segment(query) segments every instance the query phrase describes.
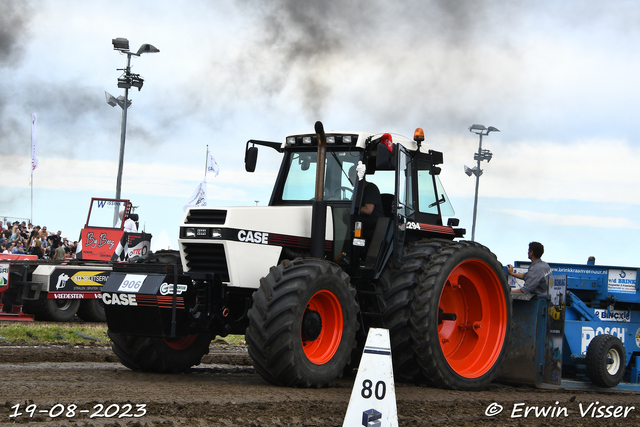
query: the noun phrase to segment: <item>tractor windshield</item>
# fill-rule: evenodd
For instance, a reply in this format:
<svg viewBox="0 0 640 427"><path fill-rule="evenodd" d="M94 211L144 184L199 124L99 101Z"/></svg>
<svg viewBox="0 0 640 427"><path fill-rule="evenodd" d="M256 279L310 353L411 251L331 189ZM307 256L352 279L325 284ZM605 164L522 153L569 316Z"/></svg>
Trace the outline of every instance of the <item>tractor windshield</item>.
<svg viewBox="0 0 640 427"><path fill-rule="evenodd" d="M317 151L293 151L289 157L289 167L282 193L282 201L289 202L311 202L315 197L315 186L317 162ZM331 201L350 201L353 195L354 185L349 178L349 169L357 165L363 153L358 150L349 151L327 150L325 164L324 200ZM437 214L439 204L442 216L451 216L455 215L452 205L438 177L435 177L437 196L434 187L433 176L429 173L430 163L423 161L417 161L417 200L405 200L406 208L410 209L408 216L415 210L427 214ZM396 194L395 170L378 170L371 174L367 174L366 180L377 185L381 194ZM400 191L412 194L416 190L412 188L404 188ZM412 174L410 170L405 173Z"/></svg>
<svg viewBox="0 0 640 427"><path fill-rule="evenodd" d="M317 162L317 151L297 152L291 154L289 168L282 196L282 201L308 201L314 199ZM324 200L350 200L352 196L354 185L349 178L349 169L357 164L361 157L361 151L333 151L327 150L325 161L325 181Z"/></svg>

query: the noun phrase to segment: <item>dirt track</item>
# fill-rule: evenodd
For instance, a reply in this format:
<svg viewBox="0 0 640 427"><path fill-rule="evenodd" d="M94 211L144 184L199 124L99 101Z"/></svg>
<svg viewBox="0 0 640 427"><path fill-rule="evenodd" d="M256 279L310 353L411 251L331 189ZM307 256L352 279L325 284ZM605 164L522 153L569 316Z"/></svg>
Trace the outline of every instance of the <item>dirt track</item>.
<svg viewBox="0 0 640 427"><path fill-rule="evenodd" d="M187 374L170 375L150 374L131 371L120 365L108 346L97 344L84 346L62 345L51 346L0 342L0 425L69 426L341 426L355 378L340 379L332 389L295 389L270 386L253 371L245 347L212 345L210 353L200 365ZM543 425L566 426L599 425L640 425L640 394L537 390L527 387L514 387L497 384L482 392L465 392L441 390L405 384L396 384L397 405L400 426ZM579 404L584 410L589 406L620 406L627 409L627 418L592 418L592 411L582 417ZM538 418L532 411L526 419L522 416L526 407L551 407L552 412ZM117 418L129 408L127 404L132 405L128 415L140 415L142 410L135 405L146 405L144 416ZM493 417L484 415L498 404L504 411ZM566 416L553 417L561 408L566 408ZM31 419L26 409L29 404L36 411ZM95 411L104 416L90 418ZM514 408L520 417L512 418Z"/></svg>

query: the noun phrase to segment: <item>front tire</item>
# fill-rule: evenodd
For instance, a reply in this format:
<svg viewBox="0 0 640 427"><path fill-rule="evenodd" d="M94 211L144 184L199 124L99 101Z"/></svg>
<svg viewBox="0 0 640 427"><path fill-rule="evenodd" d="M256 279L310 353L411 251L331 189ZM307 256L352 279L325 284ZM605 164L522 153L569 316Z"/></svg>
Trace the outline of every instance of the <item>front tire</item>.
<svg viewBox="0 0 640 427"><path fill-rule="evenodd" d="M598 386L609 388L617 386L621 381L623 377L625 368L626 354L624 346L620 339L610 334L602 334L594 337L587 348L586 363L586 372L591 382Z"/></svg>
<svg viewBox="0 0 640 427"><path fill-rule="evenodd" d="M512 314L510 291L501 265L492 252L482 245L472 242L440 242L438 249L423 270L412 305L411 327L416 359L424 376L435 386L448 389L473 390L485 388L496 378L505 354Z"/></svg>
<svg viewBox="0 0 640 427"><path fill-rule="evenodd" d="M378 291L381 296L381 308L385 327L389 330L392 352L394 371L394 377L400 381L409 382L418 382L422 380L419 366L416 362L411 335L411 329L409 320L411 315L411 306L414 296L414 292L424 267L428 261L430 256L436 252L439 246L431 241L410 242L404 247L402 260L399 270L394 270L389 262L376 285Z"/></svg>
<svg viewBox="0 0 640 427"><path fill-rule="evenodd" d="M188 371L193 366L200 364L202 357L209 352L209 346L213 337L209 334L203 333L198 333L183 337L168 339L153 337L143 337L118 334L108 331L109 336L113 342L112 349L123 365L130 369L148 372L165 373L176 373Z"/></svg>
<svg viewBox="0 0 640 427"><path fill-rule="evenodd" d="M350 285L349 277L339 266L323 260L298 258L292 261L285 260L276 267L272 267L268 275L261 279L260 288L253 293L253 305L249 312L249 325L246 331L248 350L256 370L265 380L276 385L302 387L327 387L342 374L350 359L352 350L356 344L355 336L358 325L357 318L358 307L355 298L355 289Z"/></svg>

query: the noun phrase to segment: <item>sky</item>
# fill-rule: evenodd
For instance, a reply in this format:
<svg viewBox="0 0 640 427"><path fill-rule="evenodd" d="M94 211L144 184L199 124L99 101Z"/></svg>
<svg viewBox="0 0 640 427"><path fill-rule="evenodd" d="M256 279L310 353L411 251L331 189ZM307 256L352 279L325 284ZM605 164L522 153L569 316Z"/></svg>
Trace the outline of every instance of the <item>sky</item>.
<svg viewBox="0 0 640 427"><path fill-rule="evenodd" d="M28 218L75 241L85 223L91 197L115 197L122 110L105 103L105 90L117 97L125 91L116 87L127 57L114 50L110 41L117 37L128 38L132 52L147 42L161 51L132 58L132 71L144 77L143 89L130 91L121 197L131 199L144 229L153 234L152 249L175 248L184 205L204 175L207 148L220 166L219 176L207 176L208 206L266 206L281 158L277 152L262 148L255 173L244 172L244 150L247 139L282 141L287 133L312 131L317 119L328 129L411 135L416 127L423 127L428 146L445 154L440 177L470 240L476 179L464 174L464 165L472 167L480 138L468 130L475 123L500 129L483 138L483 147L494 154L490 162L482 162L475 239L491 249L503 264L526 259L529 241L544 243L546 261L584 264L591 255L600 265L640 267L640 232L638 103L640 99L640 6L635 1L405 0L314 0L140 1L0 0L0 192L0 217ZM37 168L31 176L31 113L37 112Z"/></svg>

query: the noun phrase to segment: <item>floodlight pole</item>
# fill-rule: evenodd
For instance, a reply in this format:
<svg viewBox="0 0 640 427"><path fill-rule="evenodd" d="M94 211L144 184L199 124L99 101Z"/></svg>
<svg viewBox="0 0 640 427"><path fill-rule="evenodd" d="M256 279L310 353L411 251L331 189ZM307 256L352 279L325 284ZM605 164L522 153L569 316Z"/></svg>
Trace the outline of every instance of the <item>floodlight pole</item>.
<svg viewBox="0 0 640 427"><path fill-rule="evenodd" d="M477 211L479 188L479 179L482 172L480 168L481 161L484 160L490 161L492 157L492 153L488 150L482 150L482 142L483 136L487 135L492 131L500 131L491 125L488 129L483 125L474 124L469 129L470 131L479 135L479 143L478 152L474 155L474 159L477 160L477 165L472 172L476 177L475 190L473 214L472 227L472 235L471 240L475 242L475 234Z"/></svg>
<svg viewBox="0 0 640 427"><path fill-rule="evenodd" d="M124 102L121 106L123 111L122 115L121 132L120 146L118 168L117 180L116 185L116 193L115 198L120 200L121 192L121 185L122 181L123 167L125 144L126 135L127 115L127 111L129 107L128 94L129 87L125 87ZM130 65L132 52L127 53L127 66L125 70L126 75L130 74Z"/></svg>
<svg viewBox="0 0 640 427"><path fill-rule="evenodd" d="M121 188L123 168L127 118L127 111L130 105L128 98L128 90L132 85L136 87L140 90L143 84L143 80L140 75L131 73L131 56L139 56L143 53L155 53L160 51L152 45L148 44L142 44L136 53L129 51L129 41L123 37L111 40L115 50L127 55L127 64L125 69L118 69L125 72L118 80L118 86L125 89L124 99L114 98L106 93L107 97L107 103L112 106L119 105L123 110L122 116L120 148L117 180L116 185L116 194L115 198L119 199L121 195Z"/></svg>
<svg viewBox="0 0 640 427"><path fill-rule="evenodd" d="M479 135L479 145L477 159L476 180L475 187L474 206L473 211L472 234L472 241L475 241L475 231L476 225L477 209L479 189L480 167L480 156L482 148L482 141L483 135L481 132Z"/></svg>

